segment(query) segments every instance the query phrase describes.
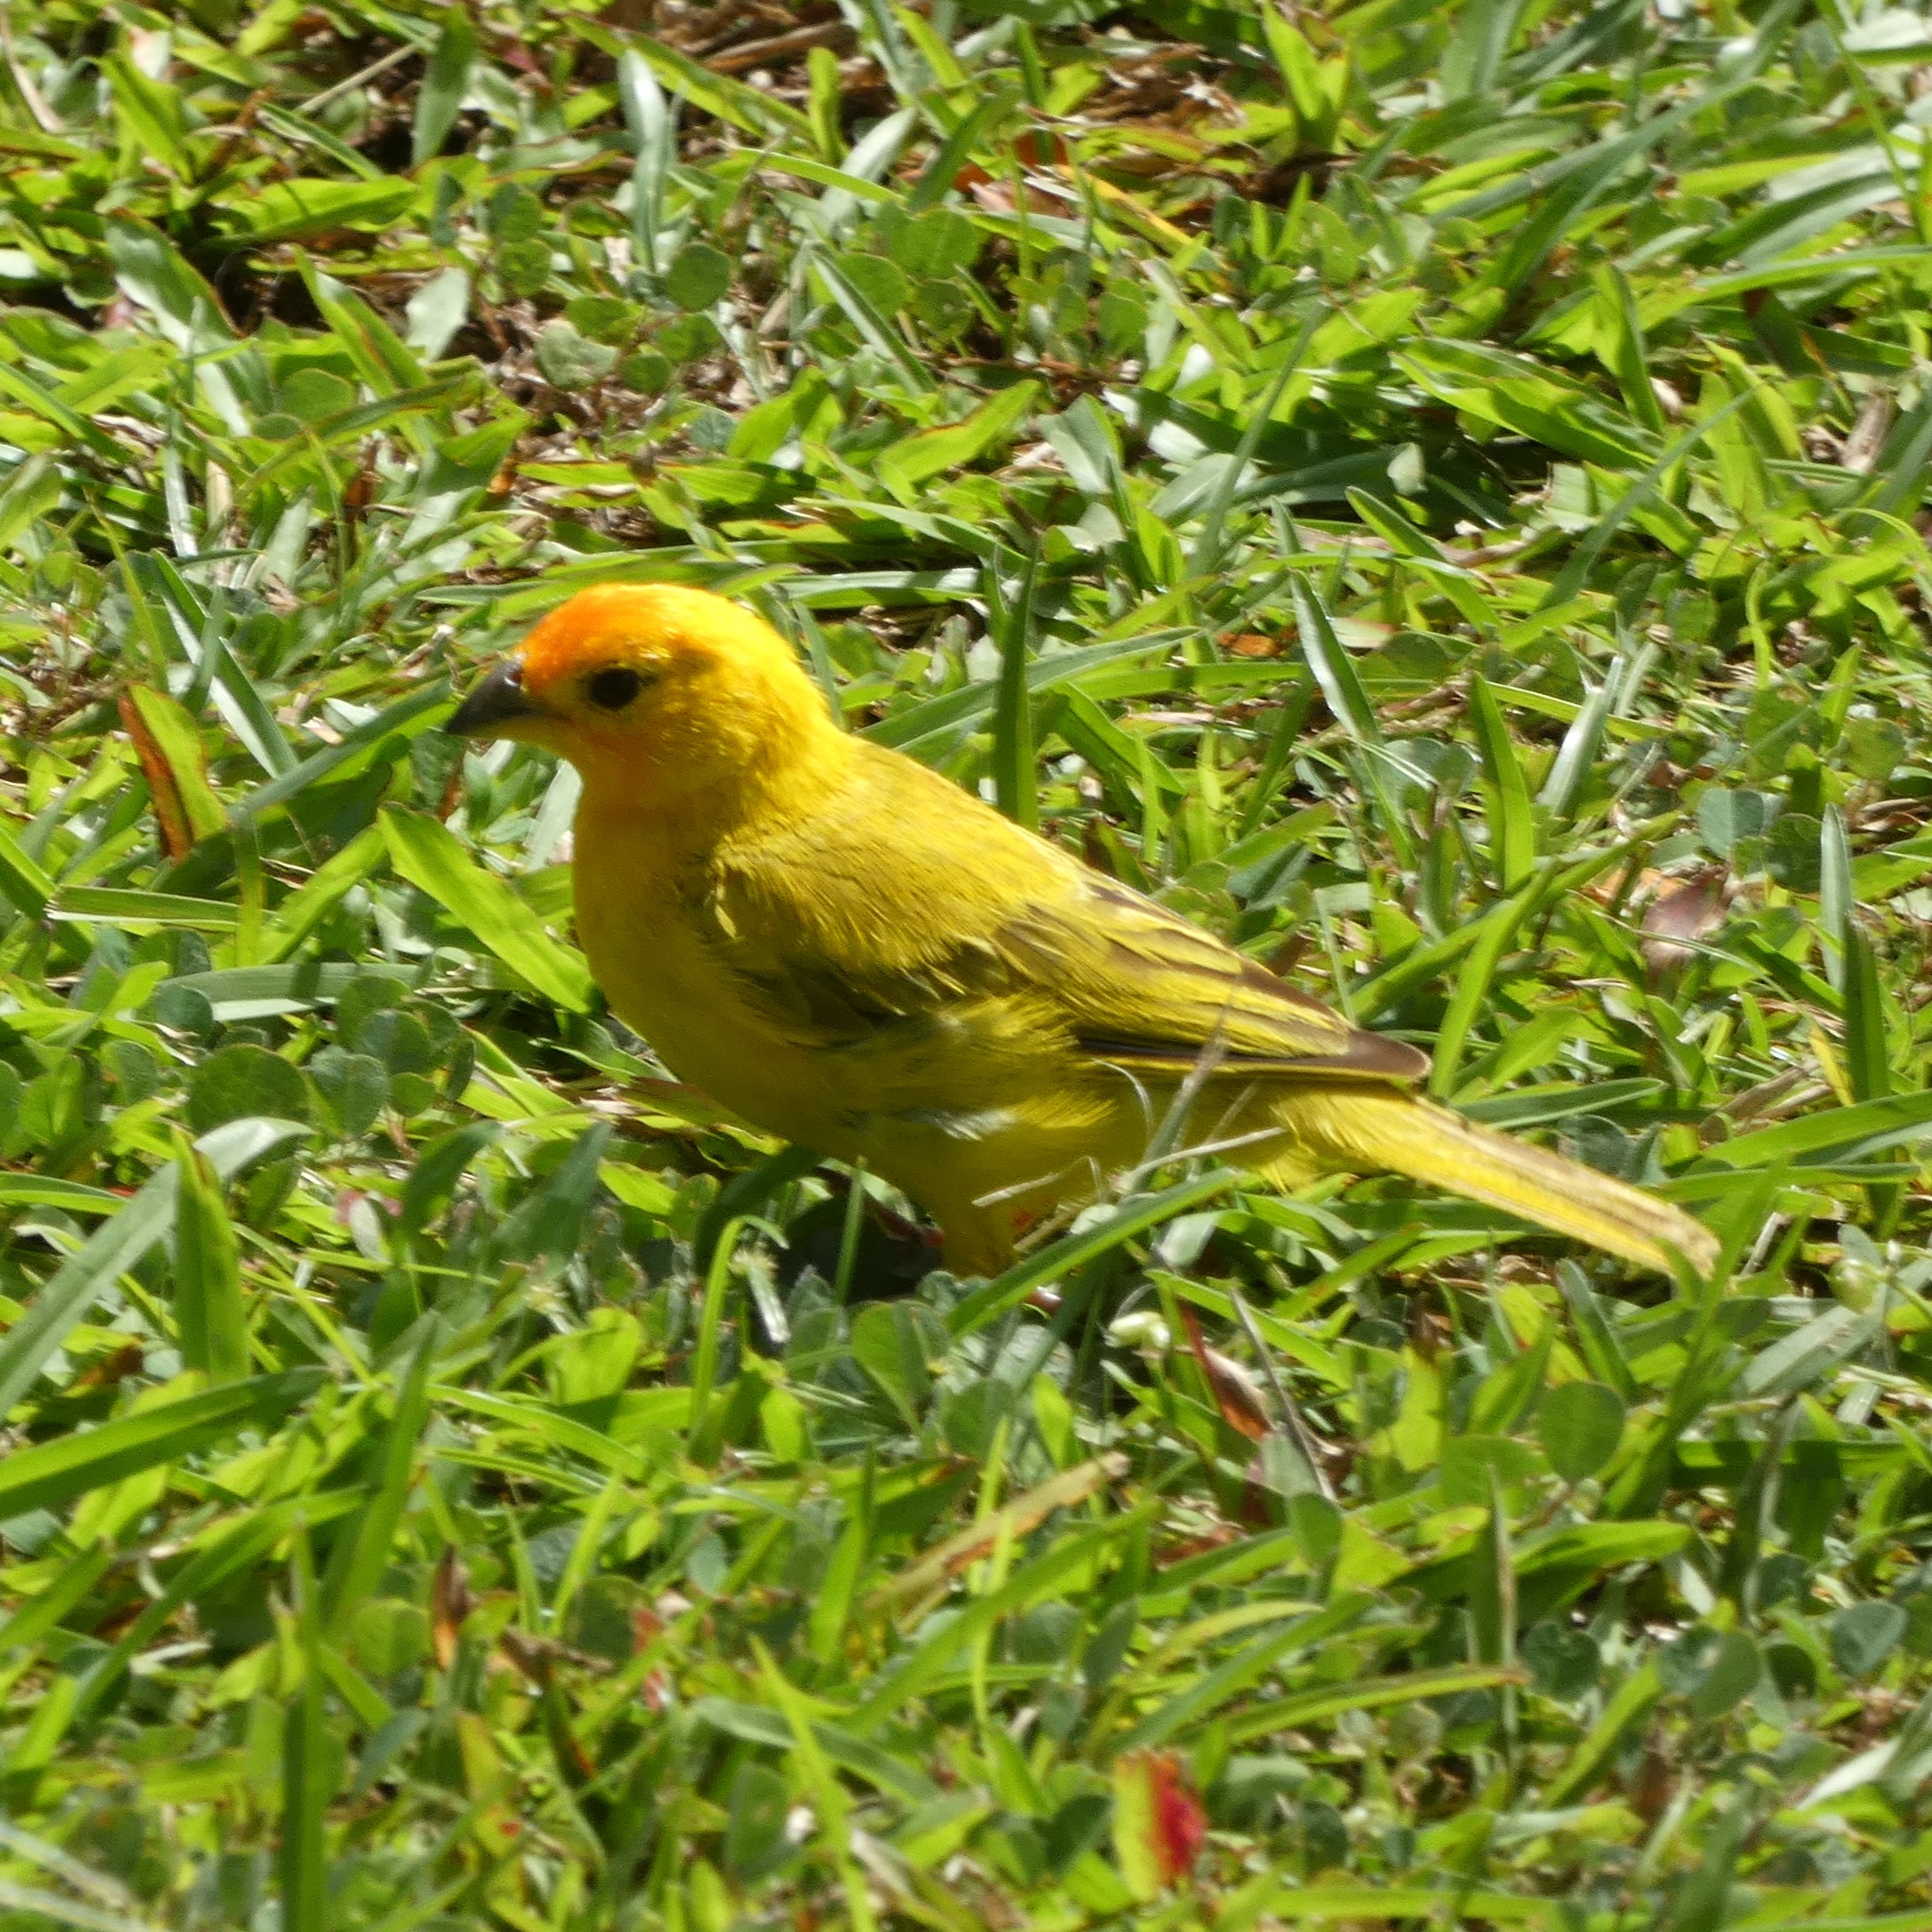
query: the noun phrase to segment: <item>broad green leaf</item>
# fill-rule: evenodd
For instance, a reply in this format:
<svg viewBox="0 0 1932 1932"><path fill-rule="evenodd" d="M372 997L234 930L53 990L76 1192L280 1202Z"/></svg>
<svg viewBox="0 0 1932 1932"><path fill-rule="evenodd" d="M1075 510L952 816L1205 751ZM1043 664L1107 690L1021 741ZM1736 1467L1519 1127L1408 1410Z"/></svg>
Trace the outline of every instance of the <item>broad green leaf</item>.
<svg viewBox="0 0 1932 1932"><path fill-rule="evenodd" d="M171 172L185 177L191 168L183 143L186 128L180 91L166 80L154 78L125 52L115 51L102 61L120 123L140 150Z"/></svg>
<svg viewBox="0 0 1932 1932"><path fill-rule="evenodd" d="M1737 1136L1707 1150L1705 1162L1735 1169L1772 1167L1787 1161L1801 1164L1851 1163L1895 1147L1912 1144L1932 1133L1932 1095L1921 1093L1865 1101L1853 1107L1830 1109Z"/></svg>
<svg viewBox="0 0 1932 1932"><path fill-rule="evenodd" d="M1903 1637L1908 1625L1905 1612L1896 1603L1870 1599L1841 1609L1831 1619L1829 1630L1833 1659L1847 1677L1866 1678L1874 1674Z"/></svg>
<svg viewBox="0 0 1932 1932"><path fill-rule="evenodd" d="M258 1117L305 1122L310 1114L307 1090L299 1070L285 1059L252 1044L238 1043L217 1049L201 1062L191 1080L186 1115L192 1126L204 1134L232 1122Z"/></svg>
<svg viewBox="0 0 1932 1932"><path fill-rule="evenodd" d="M1876 1311L1861 1312L1846 1307L1832 1306L1751 1359L1739 1377L1739 1391L1747 1397L1785 1395L1807 1388L1873 1344L1881 1330L1882 1323Z"/></svg>
<svg viewBox="0 0 1932 1932"><path fill-rule="evenodd" d="M265 964L298 950L344 897L383 864L389 847L379 826L371 825L361 831L283 900L270 918L263 944Z"/></svg>

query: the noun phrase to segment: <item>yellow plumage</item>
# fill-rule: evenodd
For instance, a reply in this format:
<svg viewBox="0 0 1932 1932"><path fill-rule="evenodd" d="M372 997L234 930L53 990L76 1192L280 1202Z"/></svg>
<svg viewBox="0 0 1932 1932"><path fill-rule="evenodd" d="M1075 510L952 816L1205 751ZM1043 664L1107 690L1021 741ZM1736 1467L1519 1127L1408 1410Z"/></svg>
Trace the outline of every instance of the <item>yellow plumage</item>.
<svg viewBox="0 0 1932 1932"><path fill-rule="evenodd" d="M839 732L784 642L749 611L692 589L628 585L583 592L548 618L462 708L451 728L543 743L574 762L585 780L574 850L578 937L613 1008L675 1072L754 1125L839 1158L861 1158L935 1216L955 1269L991 1273L1011 1258L1016 1223L1138 1162L1184 1081L1196 1075L1184 1143L1232 1142L1226 1156L1289 1187L1325 1174L1394 1171L1495 1206L1644 1266L1669 1271L1673 1248L1707 1270L1716 1254L1710 1234L1678 1210L1579 1165L1480 1127L1410 1093L1427 1060L1406 1044L1360 1031L1199 929L1037 839L913 760Z"/></svg>

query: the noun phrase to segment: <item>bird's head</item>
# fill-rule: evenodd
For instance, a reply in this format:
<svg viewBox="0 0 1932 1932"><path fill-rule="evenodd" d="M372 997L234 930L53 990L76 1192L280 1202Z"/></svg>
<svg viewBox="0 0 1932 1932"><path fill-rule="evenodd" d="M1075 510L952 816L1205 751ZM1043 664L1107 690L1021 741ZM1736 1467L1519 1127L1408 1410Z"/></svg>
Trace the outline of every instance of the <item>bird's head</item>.
<svg viewBox="0 0 1932 1932"><path fill-rule="evenodd" d="M840 741L821 693L783 640L756 614L708 592L667 585L616 585L583 590L548 615L474 686L445 727L460 736L528 741L558 753L579 768L589 793L611 804L669 805L700 792L728 791L775 776L796 761Z"/></svg>

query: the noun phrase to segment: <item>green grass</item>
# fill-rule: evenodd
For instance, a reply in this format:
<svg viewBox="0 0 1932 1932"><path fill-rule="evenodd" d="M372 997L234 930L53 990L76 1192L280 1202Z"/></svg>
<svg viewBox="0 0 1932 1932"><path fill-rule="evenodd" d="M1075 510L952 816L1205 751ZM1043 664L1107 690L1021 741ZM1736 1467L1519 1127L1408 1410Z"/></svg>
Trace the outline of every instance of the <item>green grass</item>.
<svg viewBox="0 0 1932 1932"><path fill-rule="evenodd" d="M1530 0L775 8L140 4L20 0L0 61L0 1928L1186 1927L1472 1920L1581 1932L1932 1927L1932 1371L1924 983L1932 914L1932 562L1920 526L1932 448L1932 16L1835 0L1677 9ZM634 576L701 584L753 602L797 641L851 727L912 753L1371 1024L1432 1047L1437 1094L1670 1194L1724 1237L1722 1289L1633 1280L1472 1207L1377 1182L1284 1199L1181 1145L992 1285L937 1275L901 1201L724 1121L607 1017L569 937L569 774L437 733L451 691L572 588Z"/></svg>

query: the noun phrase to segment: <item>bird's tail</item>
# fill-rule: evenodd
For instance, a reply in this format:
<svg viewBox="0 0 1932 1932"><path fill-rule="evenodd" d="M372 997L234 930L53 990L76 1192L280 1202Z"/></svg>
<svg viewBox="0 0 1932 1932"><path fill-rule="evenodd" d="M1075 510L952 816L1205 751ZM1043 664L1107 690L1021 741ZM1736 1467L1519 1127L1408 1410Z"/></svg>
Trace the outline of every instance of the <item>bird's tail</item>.
<svg viewBox="0 0 1932 1932"><path fill-rule="evenodd" d="M1476 1124L1445 1109L1400 1092L1353 1087L1298 1093L1281 1111L1297 1147L1281 1164L1285 1172L1396 1173L1510 1213L1648 1269L1671 1275L1678 1253L1707 1276L1716 1264L1720 1246L1709 1232L1678 1208L1585 1166Z"/></svg>

